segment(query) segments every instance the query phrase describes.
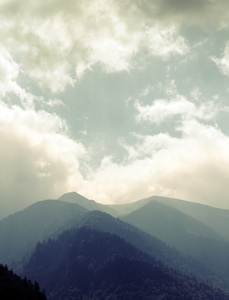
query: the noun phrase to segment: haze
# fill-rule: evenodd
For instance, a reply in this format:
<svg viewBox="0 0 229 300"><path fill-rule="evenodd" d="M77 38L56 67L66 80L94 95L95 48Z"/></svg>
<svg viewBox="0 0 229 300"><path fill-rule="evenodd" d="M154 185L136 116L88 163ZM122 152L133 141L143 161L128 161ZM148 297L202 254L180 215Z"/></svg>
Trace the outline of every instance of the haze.
<svg viewBox="0 0 229 300"><path fill-rule="evenodd" d="M190 1L186 0L134 1L109 0L63 1L57 0L35 1L3 0L0 4L0 173L0 219L41 199L56 198L69 191L75 191L100 203L125 203L155 195L173 197L229 209L229 160L228 87L229 65L229 2L225 0L208 0Z"/></svg>

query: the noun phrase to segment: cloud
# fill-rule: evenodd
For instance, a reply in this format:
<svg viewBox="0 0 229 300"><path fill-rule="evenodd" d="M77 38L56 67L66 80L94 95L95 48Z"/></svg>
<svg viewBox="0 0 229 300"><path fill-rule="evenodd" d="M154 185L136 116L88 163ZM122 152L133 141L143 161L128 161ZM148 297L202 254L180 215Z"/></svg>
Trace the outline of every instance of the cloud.
<svg viewBox="0 0 229 300"><path fill-rule="evenodd" d="M150 1L145 1L140 5L146 14L153 14L162 21L167 22L175 22L176 24L183 23L191 25L201 25L205 27L210 25L221 27L228 27L228 12L229 4L227 0L218 0L220 1L212 0L195 0L191 1L187 0L172 0L174 1L166 0L160 0L151 5Z"/></svg>
<svg viewBox="0 0 229 300"><path fill-rule="evenodd" d="M146 38L150 53L155 56L159 56L165 59L168 59L170 55L177 54L182 55L187 54L189 50L187 44L184 39L183 37L179 36L175 27L163 28L165 29L159 30L158 28L154 27L153 28L149 28L149 29L146 33Z"/></svg>
<svg viewBox="0 0 229 300"><path fill-rule="evenodd" d="M5 47L0 46L0 101L6 101L11 102L10 99L9 94L13 94L21 101L21 105L25 107L33 107L35 101L41 101L40 97L38 97L28 92L17 83L20 71L20 67L18 63L16 63L11 55Z"/></svg>
<svg viewBox="0 0 229 300"><path fill-rule="evenodd" d="M69 87L80 83L85 73L98 66L106 73L128 72L141 67L141 62L152 57L166 61L168 68L172 56L189 56L192 47L182 34L187 29L186 24L207 26L212 25L211 29L228 26L228 1L198 0L123 1L119 0L71 1L54 0L38 1L2 0L0 4L0 137L0 155L1 161L0 184L2 203L2 215L10 211L19 209L42 198L57 197L68 191L74 190L103 203L130 201L155 194L211 203L220 198L219 206L229 207L227 202L228 162L228 137L215 127L204 124L214 120L217 113L223 109L211 101L201 102L200 89L196 88L192 93L195 103L177 92L175 84L171 84L167 89L164 96L157 98L149 104L150 93L156 89L156 83L147 78L146 89L142 91L142 83L150 73L144 74L138 83L146 103L136 100L134 106L136 114L130 117L139 121L135 128L140 131L132 136L135 143L129 144L124 137L118 141L127 155L117 162L110 154L105 157L97 169L90 160L88 150L82 143L72 138L67 122L53 113L42 110L36 111L37 107L42 107L48 111L61 110L60 105L66 105L65 98L68 93L51 97L51 99L33 94L38 92L37 85L54 93L63 92ZM175 120L177 132L180 138L172 136L168 133L162 133L155 135L145 135L140 133L141 123L148 122L160 124L168 120ZM228 43L221 58L211 57L224 74L228 76L229 72ZM90 139L93 135L88 125L87 130L77 130L82 140ZM130 103L135 98L134 91L126 106L134 113ZM13 104L15 97L19 107ZM179 76L180 68L174 76ZM153 73L157 75L156 65ZM31 90L26 87L31 84Z"/></svg>
<svg viewBox="0 0 229 300"><path fill-rule="evenodd" d="M5 97L8 92L17 91L17 93L20 89L18 85L16 84L15 80L17 79L19 72L19 64L15 63L12 57L8 51L3 47L0 47L0 95L1 97Z"/></svg>
<svg viewBox="0 0 229 300"><path fill-rule="evenodd" d="M134 105L138 112L137 119L139 121L149 121L153 123L157 123L158 124L176 116L178 116L183 119L192 119L194 118L204 120L211 120L215 116L219 109L216 106L213 101L209 101L198 106L193 103L194 102L189 101L182 96L180 96L174 100L170 100L158 99L154 101L152 105L141 105L137 100Z"/></svg>
<svg viewBox="0 0 229 300"><path fill-rule="evenodd" d="M0 177L1 203L1 211L0 218L39 200L49 197L57 197L65 192L80 188L82 181L82 177L79 170L80 166L79 160L86 156L86 151L84 147L81 143L71 140L67 134L67 126L65 122L55 115L43 111L25 110L17 106L9 107L0 102L0 141L1 145L0 154L1 160Z"/></svg>
<svg viewBox="0 0 229 300"><path fill-rule="evenodd" d="M70 1L64 2L57 0L37 1L27 1L12 0L10 1L2 1L0 5L0 25L1 41L7 47L9 52L22 67L24 74L38 83L42 88L48 88L53 92L64 91L67 86L73 86L77 80L87 70L98 64L107 72L113 72L128 71L139 66L135 58L137 54L146 51L151 55L167 59L172 55L185 55L188 51L188 46L183 37L179 35L178 27L160 23L154 15L147 17L143 7L137 2L124 4L119 1L106 1L102 0L90 1Z"/></svg>
<svg viewBox="0 0 229 300"><path fill-rule="evenodd" d="M178 91L174 80L172 80L166 88L165 86L165 91L166 99L157 99L152 101L152 104L148 105L144 105L141 101L135 99L134 106L138 113L136 117L137 122L146 121L154 123L159 124L166 121L170 119L176 119L176 123L178 123L182 120L189 120L196 119L206 121L211 120L222 110L226 109L217 104L213 100L209 101L201 102L201 94L198 88L191 91L192 96L195 100L195 103L187 99L182 95L180 95ZM150 91L148 87L147 93ZM141 96L145 96L144 92Z"/></svg>
<svg viewBox="0 0 229 300"><path fill-rule="evenodd" d="M101 165L93 174L90 180L86 194L90 197L96 195L96 200L106 203L121 203L129 202L154 195L152 194L178 198L220 207L229 208L229 204L228 200L229 196L227 187L229 176L229 161L228 157L229 143L229 138L217 129L211 126L204 125L194 120L184 121L179 130L182 134L182 138L176 138L172 137L167 134L161 134L153 136L138 136L138 142L129 148L130 151L126 162L120 163L115 162L111 157L104 158Z"/></svg>
<svg viewBox="0 0 229 300"><path fill-rule="evenodd" d="M211 58L214 63L218 66L220 70L224 75L229 76L229 42L227 42L222 58L217 58L213 56L212 58Z"/></svg>
<svg viewBox="0 0 229 300"><path fill-rule="evenodd" d="M137 143L132 145L127 144L124 139L120 140L120 145L127 151L128 155L128 161L133 161L137 159L140 159L148 157L149 158L159 150L166 149L173 144L176 140L179 141L177 138L172 137L167 133L160 133L156 135L144 135L134 133L133 135L137 141Z"/></svg>

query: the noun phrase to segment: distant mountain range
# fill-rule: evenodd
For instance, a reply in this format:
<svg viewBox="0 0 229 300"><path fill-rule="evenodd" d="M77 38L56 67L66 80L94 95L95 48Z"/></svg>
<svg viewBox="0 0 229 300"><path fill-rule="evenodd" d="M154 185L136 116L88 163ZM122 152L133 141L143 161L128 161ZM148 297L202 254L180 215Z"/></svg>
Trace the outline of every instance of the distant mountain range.
<svg viewBox="0 0 229 300"><path fill-rule="evenodd" d="M110 205L111 208L116 210L119 216L123 216L128 215L134 211L139 209L147 204L152 202L156 202L164 204L177 210L201 222L215 231L229 241L229 210L217 208L197 203L171 198L166 197L152 196L153 197L146 198L132 203L119 205Z"/></svg>
<svg viewBox="0 0 229 300"><path fill-rule="evenodd" d="M42 241L60 233L64 230L75 225L88 211L83 207L76 204L66 203L56 200L45 200L34 204L23 210L0 221L0 262L5 263L9 263L13 261L17 261L29 255L31 251L36 245L38 241Z"/></svg>
<svg viewBox="0 0 229 300"><path fill-rule="evenodd" d="M76 193L68 193L55 200L46 200L38 202L19 212L0 221L0 263L6 263L13 267L15 271L20 272L33 254L38 242L42 243L50 239L55 240L67 230L75 228L85 228L118 236L130 244L151 257L187 276L194 276L199 280L206 281L215 286L229 290L229 211L171 198L157 197L151 197L128 204L107 206L88 199Z"/></svg>
<svg viewBox="0 0 229 300"><path fill-rule="evenodd" d="M212 229L199 221L175 209L164 204L153 201L124 217L121 219L145 231L158 238L159 238L167 244L174 247L183 253L187 254L199 261L215 273L222 277L227 286L229 286L229 242L225 240L222 236Z"/></svg>
<svg viewBox="0 0 229 300"><path fill-rule="evenodd" d="M46 200L34 204L26 209L7 218L0 222L0 246L2 251L0 253L0 261L8 264L18 270L21 264L21 260L26 260L30 255L38 242L56 237L62 232L67 229L77 227L86 227L115 234L121 237L141 250L162 261L175 269L180 270L190 275L194 275L202 279L206 278L211 282L211 272L205 266L193 259L181 254L158 239L131 225L100 211L89 211L83 207L77 204L63 202L59 200ZM89 203L95 204L92 202L86 202L86 206ZM78 195L76 193L76 198L79 199Z"/></svg>

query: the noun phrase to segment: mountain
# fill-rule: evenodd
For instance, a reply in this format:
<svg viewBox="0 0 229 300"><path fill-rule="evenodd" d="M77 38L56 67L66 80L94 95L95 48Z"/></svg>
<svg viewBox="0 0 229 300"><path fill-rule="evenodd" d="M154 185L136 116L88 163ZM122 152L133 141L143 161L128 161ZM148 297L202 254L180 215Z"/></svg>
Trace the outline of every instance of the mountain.
<svg viewBox="0 0 229 300"><path fill-rule="evenodd" d="M11 263L14 261L21 260L27 253L27 256L36 245L38 241L41 241L56 234L57 235L65 229L70 227L81 219L88 211L84 208L76 204L66 203L56 200L45 200L34 204L23 210L0 221L0 262L4 263Z"/></svg>
<svg viewBox="0 0 229 300"><path fill-rule="evenodd" d="M143 231L138 228L111 216L105 213L94 211L89 213L83 217L79 226L81 227L85 227L100 231L107 232L114 234L122 238L129 243L133 245L137 248L169 266L184 273L207 281L218 286L223 286L222 280L200 262L186 255L181 254L180 252L175 249L168 246L163 242L159 239Z"/></svg>
<svg viewBox="0 0 229 300"><path fill-rule="evenodd" d="M129 214L136 210L137 210L146 204L150 202L155 200L155 198L153 195L152 197L143 199L136 201L128 203L122 204L117 204L109 205L109 207L115 210L119 217L120 216L124 216Z"/></svg>
<svg viewBox="0 0 229 300"><path fill-rule="evenodd" d="M76 226L82 216L86 214L88 211L99 210L107 212L107 213L116 214L114 210L104 205L95 202L73 192L62 195L58 200L48 200L40 201L19 212L15 213L0 221L0 262L10 264L15 267L11 262L20 260L25 256L29 254L38 241L41 241L54 235L58 235L62 230Z"/></svg>
<svg viewBox="0 0 229 300"><path fill-rule="evenodd" d="M105 210L104 205L98 205L93 201L87 199L76 193L68 193L59 198L65 200L64 202L60 200L48 200L37 202L24 210L8 217L0 222L0 262L9 264L15 271L19 271L22 259L26 260L35 246L37 242L57 237L57 235L67 229L84 226L90 228L115 234L123 238L128 242L148 254L160 260L167 265L184 273L209 282L217 286L229 289L229 279L228 244L222 236L208 226L175 208L156 201L143 200L138 203L133 212L128 215L122 217L122 221L106 213L94 209L100 207ZM75 203L70 203L74 201L79 203L83 202L85 207ZM91 208L88 210L84 207ZM140 209L136 209L139 205ZM148 204L143 205L143 202Z"/></svg>
<svg viewBox="0 0 229 300"><path fill-rule="evenodd" d="M176 245L183 242L186 236L196 236L207 237L217 239L223 239L218 234L208 227L202 223L183 213L173 208L159 202L155 201L150 202L137 210L122 218L122 220L132 224L153 235L167 241L169 244Z"/></svg>
<svg viewBox="0 0 229 300"><path fill-rule="evenodd" d="M198 203L191 202L172 198L156 196L153 196L148 198L142 199L131 203L118 205L110 205L111 208L116 210L116 211L119 216L123 216L127 215L151 202L158 202L166 205L180 211L202 223L212 229L224 238L229 240L229 210L225 209L222 209Z"/></svg>
<svg viewBox="0 0 229 300"><path fill-rule="evenodd" d="M38 283L32 284L32 282L27 280L26 278L22 279L17 275L11 271L9 270L7 266L0 265L0 299L5 300L10 300L14 299L23 300L46 300L46 298L45 294L40 291L40 288Z"/></svg>
<svg viewBox="0 0 229 300"><path fill-rule="evenodd" d="M121 219L149 233L154 236L159 238L167 244L172 246L186 254L194 258L203 264L217 275L223 279L225 285L229 290L229 243L222 239L220 235L204 224L194 219L178 210L161 203L154 201L152 201L126 216Z"/></svg>
<svg viewBox="0 0 229 300"><path fill-rule="evenodd" d="M98 210L115 216L117 215L117 211L114 209L106 205L101 204L93 200L90 200L79 194L75 192L71 192L63 195L59 198L57 199L64 202L77 204L85 208L90 211Z"/></svg>
<svg viewBox="0 0 229 300"><path fill-rule="evenodd" d="M128 242L136 247L168 265L186 274L193 275L203 280L207 280L215 285L222 286L222 280L216 276L202 264L191 258L181 254L177 251L169 247L159 240L135 227L109 215L100 211L89 211L77 204L69 203L58 200L45 200L32 205L24 210L9 217L0 222L0 262L7 263L16 271L20 271L21 264L20 259L26 260L37 243L49 238L58 236L58 234L67 229L85 226L90 228L115 234L123 238Z"/></svg>
<svg viewBox="0 0 229 300"><path fill-rule="evenodd" d="M67 229L85 226L90 228L115 234L123 238L128 242L171 267L184 273L210 282L220 287L224 287L223 280L200 261L180 253L176 250L168 246L160 240L131 225L100 211L89 211L80 205L56 200L45 200L34 204L22 211L12 215L0 222L0 262L7 263L16 271L20 271L21 263L21 259L26 260L37 243L49 238L56 237L62 232Z"/></svg>
<svg viewBox="0 0 229 300"><path fill-rule="evenodd" d="M197 220L208 226L220 235L226 239L229 240L229 210L217 208L206 205L176 199L168 198L157 197L157 198L160 202L165 204L176 209Z"/></svg>
<svg viewBox="0 0 229 300"><path fill-rule="evenodd" d="M36 278L45 289L49 299L57 300L64 299L102 299L194 299L228 299L229 295L218 289L213 288L206 284L198 282L193 278L185 276L164 266L164 265L127 243L119 237L106 233L84 228L66 231L55 240L50 240L44 243L37 245L36 249L31 258L24 268L24 274L32 278Z"/></svg>

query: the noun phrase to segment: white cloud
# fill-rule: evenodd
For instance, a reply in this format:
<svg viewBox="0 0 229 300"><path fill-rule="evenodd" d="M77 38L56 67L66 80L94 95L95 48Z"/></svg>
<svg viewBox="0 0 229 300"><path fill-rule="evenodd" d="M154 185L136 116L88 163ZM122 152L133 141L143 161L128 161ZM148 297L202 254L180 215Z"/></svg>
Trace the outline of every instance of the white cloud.
<svg viewBox="0 0 229 300"><path fill-rule="evenodd" d="M183 55L188 53L189 49L183 37L179 36L175 27L164 28L160 30L156 27L152 27L147 30L146 34L146 38L150 53L155 56L159 56L165 59L168 59L170 55L176 54Z"/></svg>
<svg viewBox="0 0 229 300"><path fill-rule="evenodd" d="M200 89L197 87L195 88L191 91L191 95L194 100L198 101L201 97L202 94L201 93Z"/></svg>
<svg viewBox="0 0 229 300"><path fill-rule="evenodd" d="M219 68L224 75L229 76L229 42L227 42L224 52L223 56L222 58L218 58L214 57L211 58L212 60Z"/></svg>
<svg viewBox="0 0 229 300"><path fill-rule="evenodd" d="M56 99L50 99L46 102L43 103L51 107L60 106L65 106L63 102L63 101L60 100L60 99L54 98Z"/></svg>
<svg viewBox="0 0 229 300"><path fill-rule="evenodd" d="M79 160L86 156L86 150L82 144L70 139L67 134L67 126L63 120L56 116L42 111L36 112L30 109L25 110L15 106L10 108L0 102L0 142L1 146L0 153L1 160L0 177L1 203L1 217L10 212L15 211L44 198L51 197L57 197L67 191L71 191L75 189L79 189L82 184L82 177L79 170Z"/></svg>
<svg viewBox="0 0 229 300"><path fill-rule="evenodd" d="M139 95L139 96L143 97L149 95L149 92L150 94L151 90L154 90L154 87L150 85L147 85L147 87L143 89Z"/></svg>
<svg viewBox="0 0 229 300"><path fill-rule="evenodd" d="M106 1L102 0L90 1L68 1L64 3L58 0L49 0L40 2L12 0L12 1L0 3L0 25L1 40L18 63L22 64L24 72L43 87L48 88L53 92L63 91L68 86L74 85L78 76L82 76L87 69L91 69L93 65L100 64L106 72L128 71L134 67L138 67L134 59L137 54L146 49L152 55L167 59L172 55L185 55L188 51L188 47L183 37L179 33L175 26L165 25L152 17L147 16L142 6L137 3L124 4L117 1Z"/></svg>
<svg viewBox="0 0 229 300"><path fill-rule="evenodd" d="M175 143L176 139L178 142L178 139L170 136L169 135L168 133L160 133L156 135L147 135L133 134L137 140L138 141L136 144L132 145L127 144L124 139L120 140L119 143L127 152L128 154L128 159L129 161L133 161L137 159L145 158L146 157L150 157L154 154L159 150L166 149L170 146Z"/></svg>
<svg viewBox="0 0 229 300"><path fill-rule="evenodd" d="M166 134L161 134L154 136L139 136L139 142L129 148L130 152L129 159L124 163L117 163L110 157L105 158L100 167L93 174L88 185L85 182L85 194L89 197L105 203L118 203L129 202L154 195L158 195L172 197L194 201L225 208L229 208L229 194L228 190L229 168L229 160L228 156L229 146L229 138L217 129L213 127L201 124L196 121L187 121L179 128L182 134L182 138L174 138Z"/></svg>
<svg viewBox="0 0 229 300"><path fill-rule="evenodd" d="M33 107L35 101L40 101L39 97L37 97L34 95L28 92L24 89L17 83L20 71L20 66L16 63L11 55L7 50L6 48L0 46L0 100L5 100L9 93L16 95L16 97L20 99L22 106L27 107Z"/></svg>
<svg viewBox="0 0 229 300"><path fill-rule="evenodd" d="M149 121L155 123L160 123L166 120L175 116L179 116L183 119L193 119L193 118L205 120L211 120L215 116L219 109L215 106L214 102L210 101L199 106L197 106L193 103L187 100L183 97L177 98L179 99L169 101L162 99L155 100L152 105L142 105L136 101L135 104L135 108L137 109L138 113L137 117L136 117L138 121Z"/></svg>
<svg viewBox="0 0 229 300"><path fill-rule="evenodd" d="M0 46L0 95L1 97L5 97L8 92L16 91L19 92L20 90L19 86L16 84L15 80L17 79L19 72L19 64L15 63L12 57L8 51L4 48Z"/></svg>
<svg viewBox="0 0 229 300"><path fill-rule="evenodd" d="M212 120L220 109L212 101L201 103L198 88L191 94L197 100L195 104L177 93L174 80L166 91L166 99L156 99L150 106L135 100L138 121L160 123L172 118L178 121L181 138L174 138L167 133L153 136L135 135L137 142L130 145L123 139L118 143L126 149L128 156L119 164L110 156L104 158L99 168L91 170L87 178L83 178L80 172L80 161L88 156L86 149L82 144L69 138L67 123L53 114L42 111L35 111L34 101L39 101L44 106L45 99L32 95L22 84L23 80L35 83L56 93L76 84L77 80L88 70L99 64L105 72L115 72L128 71L139 67L143 55L155 56L166 61L174 55L185 55L190 52L188 43L178 30L183 22L193 24L215 24L219 26L228 26L228 2L224 0L217 1L203 0L120 1L94 0L77 1L48 0L44 1L18 0L3 0L0 4L0 96L5 102L9 92L20 98L23 109L17 106L8 107L0 101L0 155L1 161L0 184L2 203L2 214L11 208L15 210L43 198L58 196L66 191L75 190L91 198L105 202L116 202L130 201L156 194L212 203L216 197L222 199L218 204L229 208L227 201L228 166L228 138L217 129L197 122ZM222 58L212 58L225 75L229 75L228 43ZM46 102L50 109L63 103L54 97ZM153 87L149 85L140 95L148 99ZM79 128L78 132L83 137L90 136L89 131ZM127 102L129 106L133 99L129 98ZM88 165L85 170L90 170Z"/></svg>
<svg viewBox="0 0 229 300"><path fill-rule="evenodd" d="M104 37L94 40L90 41L90 45L92 50L90 57L91 61L96 63L98 62L102 64L107 72L129 71L131 67L131 61L134 55L137 51L137 48L133 40L133 45L129 44L131 43L124 44L118 40L116 40L112 37Z"/></svg>

